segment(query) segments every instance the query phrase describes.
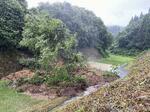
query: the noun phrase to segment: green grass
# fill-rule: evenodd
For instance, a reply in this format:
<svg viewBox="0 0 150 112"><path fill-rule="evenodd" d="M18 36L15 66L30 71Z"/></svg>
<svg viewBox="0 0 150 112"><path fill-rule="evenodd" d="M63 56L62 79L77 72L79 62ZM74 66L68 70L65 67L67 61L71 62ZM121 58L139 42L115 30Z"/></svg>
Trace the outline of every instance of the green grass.
<svg viewBox="0 0 150 112"><path fill-rule="evenodd" d="M36 104L38 104L44 101L33 99L31 97L21 94L16 91L12 89L10 89L6 86L6 82L2 81L0 81L0 112L17 112L23 110Z"/></svg>
<svg viewBox="0 0 150 112"><path fill-rule="evenodd" d="M135 61L135 57L124 56L111 54L110 53L109 57L105 58L103 58L99 61L102 63L110 64L115 65L119 65L132 62L134 59Z"/></svg>

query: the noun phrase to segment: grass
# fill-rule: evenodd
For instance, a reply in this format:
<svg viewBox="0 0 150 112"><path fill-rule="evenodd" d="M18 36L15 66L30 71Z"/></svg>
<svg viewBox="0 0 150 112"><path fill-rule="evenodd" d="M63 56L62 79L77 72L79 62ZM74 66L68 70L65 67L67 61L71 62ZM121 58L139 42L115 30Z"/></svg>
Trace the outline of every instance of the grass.
<svg viewBox="0 0 150 112"><path fill-rule="evenodd" d="M38 104L42 102L44 101L33 99L31 97L21 94L14 90L7 87L6 82L2 81L0 81L0 112L17 112L23 110L36 104Z"/></svg>
<svg viewBox="0 0 150 112"><path fill-rule="evenodd" d="M110 64L115 65L119 65L131 62L135 60L135 57L133 57L118 55L110 54L109 57L105 58L103 58L99 61L102 63Z"/></svg>

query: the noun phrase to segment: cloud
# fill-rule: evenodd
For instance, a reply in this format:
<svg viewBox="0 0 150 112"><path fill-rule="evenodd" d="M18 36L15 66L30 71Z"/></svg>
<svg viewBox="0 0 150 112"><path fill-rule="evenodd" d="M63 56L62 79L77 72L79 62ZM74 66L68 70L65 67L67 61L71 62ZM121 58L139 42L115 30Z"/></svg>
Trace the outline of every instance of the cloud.
<svg viewBox="0 0 150 112"><path fill-rule="evenodd" d="M130 20L132 16L136 15L140 15L141 12L146 13L150 7L150 0L27 0L30 8L38 6L38 3L43 2L47 2L51 3L58 2L63 2L65 1L71 3L71 4L86 8L86 9L91 10L99 17L103 20L106 25L120 25L124 26L127 25Z"/></svg>

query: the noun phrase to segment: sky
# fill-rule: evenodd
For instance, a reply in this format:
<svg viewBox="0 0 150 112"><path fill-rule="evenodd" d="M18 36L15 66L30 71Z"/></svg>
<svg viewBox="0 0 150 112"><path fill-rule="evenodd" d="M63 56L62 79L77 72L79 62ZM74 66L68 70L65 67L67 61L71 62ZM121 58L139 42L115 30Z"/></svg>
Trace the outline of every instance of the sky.
<svg viewBox="0 0 150 112"><path fill-rule="evenodd" d="M58 2L67 2L71 3L71 4L76 6L83 7L94 12L96 15L97 16L101 18L105 25L109 26L110 25L115 25L126 26L129 22L131 18L135 15L140 15L142 11L144 15L146 13L147 13L150 7L150 0L27 0L29 8L36 7L41 2L47 2L51 3Z"/></svg>

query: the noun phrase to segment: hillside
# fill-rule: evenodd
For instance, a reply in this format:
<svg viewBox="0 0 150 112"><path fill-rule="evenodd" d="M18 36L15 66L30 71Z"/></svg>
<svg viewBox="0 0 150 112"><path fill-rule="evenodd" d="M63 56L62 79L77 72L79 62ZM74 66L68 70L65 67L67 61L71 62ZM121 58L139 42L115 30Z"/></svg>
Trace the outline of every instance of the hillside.
<svg viewBox="0 0 150 112"><path fill-rule="evenodd" d="M57 109L57 112L149 112L150 110L150 64L150 52L142 56L143 57L138 58L134 65L133 65L129 75L126 78L118 80L110 84L103 87L98 91L95 93L71 103L65 107L61 108L62 109Z"/></svg>
<svg viewBox="0 0 150 112"><path fill-rule="evenodd" d="M37 8L41 11L44 11L49 13L50 16L54 18L59 19L64 22L67 27L71 32L71 33L76 34L78 43L78 48L88 48L86 47L97 48L100 52L101 54L105 54L105 50L110 46L111 42L111 35L108 33L106 28L102 20L93 13L93 12L80 7L74 6L66 2L62 3L55 3L53 4L43 3Z"/></svg>
<svg viewBox="0 0 150 112"><path fill-rule="evenodd" d="M146 13L148 14L141 14L138 18L138 16L133 17L130 21L126 28L121 32L117 35L117 41L114 46L113 52L115 53L131 55L135 55L140 52L144 50L146 50L150 48L150 37L149 39L150 35L150 12Z"/></svg>

